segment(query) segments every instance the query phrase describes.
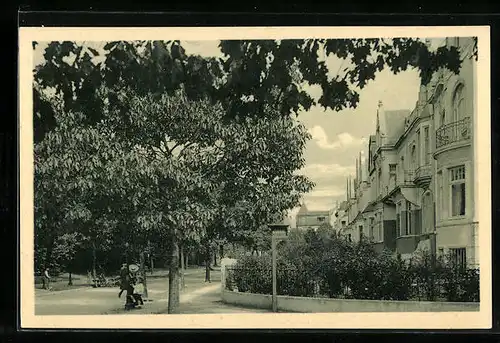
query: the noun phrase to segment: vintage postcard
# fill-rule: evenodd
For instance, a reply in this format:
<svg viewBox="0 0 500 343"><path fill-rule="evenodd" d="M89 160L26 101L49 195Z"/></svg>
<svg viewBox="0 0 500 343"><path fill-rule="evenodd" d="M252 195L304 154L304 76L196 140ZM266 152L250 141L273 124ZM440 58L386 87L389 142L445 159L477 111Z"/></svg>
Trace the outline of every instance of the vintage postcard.
<svg viewBox="0 0 500 343"><path fill-rule="evenodd" d="M490 31L488 26L452 27L237 27L215 28L49 28L21 27L19 33L20 224L20 308L22 328L244 328L433 329L490 328L492 315L490 149Z"/></svg>

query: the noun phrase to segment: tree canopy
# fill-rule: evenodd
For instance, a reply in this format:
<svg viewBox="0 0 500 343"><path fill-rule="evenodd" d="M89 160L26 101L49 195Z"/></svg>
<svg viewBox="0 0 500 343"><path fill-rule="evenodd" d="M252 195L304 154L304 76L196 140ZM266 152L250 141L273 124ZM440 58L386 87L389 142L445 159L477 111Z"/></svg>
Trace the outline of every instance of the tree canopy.
<svg viewBox="0 0 500 343"><path fill-rule="evenodd" d="M302 110L307 110L318 104L328 109L340 110L358 105L359 99L358 91L376 77L376 73L388 67L395 74L412 67L418 69L423 84L427 84L435 71L444 67L458 74L461 62L458 50L454 47L442 47L432 51L422 40L410 38L378 39L369 39L247 40L235 40L221 41L219 47L223 57L205 57L187 54L180 41L119 41L105 43L101 52L87 44L74 42L52 42L45 48L44 63L35 67L35 82L34 95L36 140L41 138L44 132L55 125L53 111L39 94L40 89L52 88L58 94L66 109L78 110L85 114L89 122L98 122L101 118L101 109L105 106L126 116L126 110L119 99L119 92L124 87L133 87L138 94L172 94L182 87L188 99L193 100L208 98L214 103L222 103L226 118L297 114ZM335 56L345 61L343 70L329 70L325 58ZM322 95L317 102L302 88L305 84L321 86ZM108 92L107 97L98 96L95 91L104 86ZM275 104L277 111L263 111L263 105Z"/></svg>

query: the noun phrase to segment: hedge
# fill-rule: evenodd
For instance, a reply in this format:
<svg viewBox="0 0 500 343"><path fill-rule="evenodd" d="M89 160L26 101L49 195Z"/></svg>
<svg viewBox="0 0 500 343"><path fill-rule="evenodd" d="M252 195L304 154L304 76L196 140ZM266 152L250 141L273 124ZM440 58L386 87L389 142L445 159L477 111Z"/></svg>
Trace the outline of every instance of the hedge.
<svg viewBox="0 0 500 343"><path fill-rule="evenodd" d="M451 259L445 257L434 259L428 252L422 252L409 261L403 261L399 255L389 251L377 253L369 242L351 243L333 233L321 233L311 231L304 233L294 233L278 251L277 270L277 294L295 296L385 300L414 300L466 302L479 302L479 270L463 268L454 264ZM261 256L244 256L228 271L227 288L244 292L271 294L272 287L271 257L269 252Z"/></svg>

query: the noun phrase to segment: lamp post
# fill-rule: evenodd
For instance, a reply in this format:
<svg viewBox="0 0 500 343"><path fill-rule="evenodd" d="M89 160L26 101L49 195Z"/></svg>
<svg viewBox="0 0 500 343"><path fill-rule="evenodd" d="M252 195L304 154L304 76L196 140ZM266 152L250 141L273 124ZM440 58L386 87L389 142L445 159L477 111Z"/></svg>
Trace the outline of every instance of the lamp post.
<svg viewBox="0 0 500 343"><path fill-rule="evenodd" d="M276 272L277 266L277 246L278 242L282 241L287 239L288 229L289 225L283 221L280 223L270 224L267 226L271 229L272 235L272 242L271 240L272 246L272 311L276 313L278 309L277 302L277 270Z"/></svg>

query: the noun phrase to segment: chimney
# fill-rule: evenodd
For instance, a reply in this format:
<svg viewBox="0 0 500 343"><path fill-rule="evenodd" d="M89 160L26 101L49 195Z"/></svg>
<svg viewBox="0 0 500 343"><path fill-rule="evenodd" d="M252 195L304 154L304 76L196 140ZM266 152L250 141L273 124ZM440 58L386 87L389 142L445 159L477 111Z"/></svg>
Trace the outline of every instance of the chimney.
<svg viewBox="0 0 500 343"><path fill-rule="evenodd" d="M355 186L355 190L357 188L359 181L359 174L358 159L356 159L356 176L354 182Z"/></svg>
<svg viewBox="0 0 500 343"><path fill-rule="evenodd" d="M383 106L382 101L379 100L378 105L376 121L376 132L379 132L380 130L380 112Z"/></svg>
<svg viewBox="0 0 500 343"><path fill-rule="evenodd" d="M347 176L346 181L346 200L348 201L350 197L349 194L349 179Z"/></svg>
<svg viewBox="0 0 500 343"><path fill-rule="evenodd" d="M359 179L360 185L363 181L362 165L363 166L362 160L361 156L362 157L361 151L360 150L359 157Z"/></svg>

